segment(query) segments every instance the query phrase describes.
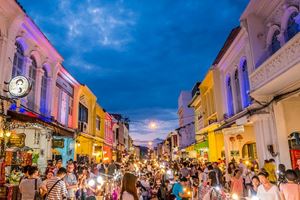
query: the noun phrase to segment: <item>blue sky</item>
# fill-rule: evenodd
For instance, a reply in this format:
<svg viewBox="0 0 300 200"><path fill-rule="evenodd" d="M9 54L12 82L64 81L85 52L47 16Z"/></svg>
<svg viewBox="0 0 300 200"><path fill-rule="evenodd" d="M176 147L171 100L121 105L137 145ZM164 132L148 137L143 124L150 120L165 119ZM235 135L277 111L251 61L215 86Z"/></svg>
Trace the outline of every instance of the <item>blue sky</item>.
<svg viewBox="0 0 300 200"><path fill-rule="evenodd" d="M249 0L221 0L217 1L207 0L105 0L42 0L19 0L25 10L45 34L65 60L63 64L81 83L85 83L97 95L99 103L109 112L126 114L131 120L131 135L136 139L153 139L159 137L163 138L169 132L178 126L177 113L177 100L181 90L191 90L195 82L201 80L222 46L231 29L239 24L239 18ZM150 120L155 120L159 126L157 130L149 130L147 125Z"/></svg>

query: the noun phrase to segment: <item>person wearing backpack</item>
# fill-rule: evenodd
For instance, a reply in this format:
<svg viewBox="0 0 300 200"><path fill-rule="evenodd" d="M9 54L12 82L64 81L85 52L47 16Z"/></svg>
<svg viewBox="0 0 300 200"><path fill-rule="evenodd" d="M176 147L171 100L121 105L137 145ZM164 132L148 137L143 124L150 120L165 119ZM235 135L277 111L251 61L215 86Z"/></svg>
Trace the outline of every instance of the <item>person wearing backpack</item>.
<svg viewBox="0 0 300 200"><path fill-rule="evenodd" d="M28 178L22 180L19 186L20 192L22 195L22 200L37 200L41 199L40 193L40 189L42 185L42 182L38 175L38 168L34 166L31 166L28 170Z"/></svg>
<svg viewBox="0 0 300 200"><path fill-rule="evenodd" d="M67 174L67 170L65 168L61 167L57 172L57 175L49 180L46 185L47 190L46 199L49 200L62 200L67 198L67 190L65 182L63 180L66 174Z"/></svg>

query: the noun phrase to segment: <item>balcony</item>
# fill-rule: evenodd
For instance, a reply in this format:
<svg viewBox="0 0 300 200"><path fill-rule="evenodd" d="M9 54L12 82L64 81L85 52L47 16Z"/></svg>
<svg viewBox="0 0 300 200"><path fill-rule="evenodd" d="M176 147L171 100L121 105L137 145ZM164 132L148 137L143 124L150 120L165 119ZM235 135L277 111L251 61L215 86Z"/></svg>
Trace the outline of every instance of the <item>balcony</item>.
<svg viewBox="0 0 300 200"><path fill-rule="evenodd" d="M264 94L270 94L275 93L281 89L288 86L288 84L292 84L297 78L296 76L297 70L291 70L295 65L300 63L300 33L298 33L275 53L271 56L254 71L250 76L251 92L259 95ZM281 76L288 71L290 71L285 76ZM262 90L258 93L257 90Z"/></svg>

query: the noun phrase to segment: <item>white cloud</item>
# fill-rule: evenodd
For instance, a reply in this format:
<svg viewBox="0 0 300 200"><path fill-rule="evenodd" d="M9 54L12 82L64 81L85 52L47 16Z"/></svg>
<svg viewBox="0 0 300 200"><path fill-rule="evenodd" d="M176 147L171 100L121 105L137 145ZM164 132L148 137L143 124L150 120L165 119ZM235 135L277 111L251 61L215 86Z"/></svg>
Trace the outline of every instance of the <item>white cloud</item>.
<svg viewBox="0 0 300 200"><path fill-rule="evenodd" d="M60 23L67 27L68 33L68 41L73 42L78 39L84 41L86 37L90 42L86 42L91 46L89 47L100 45L109 48L120 50L128 43L132 40L130 33L130 28L135 25L135 18L133 12L125 9L121 7L121 4L115 4L112 6L103 6L99 5L95 6L94 1L88 1L74 9L74 5L70 4L69 1L60 1L59 8L59 13L63 13Z"/></svg>
<svg viewBox="0 0 300 200"><path fill-rule="evenodd" d="M68 0L59 0L56 12L50 16L37 14L33 14L34 20L40 24L51 24L63 30L63 41L55 41L59 46L62 42L71 44L76 47L84 41L89 50L100 46L117 50L123 50L129 42L133 41L133 37L131 35L131 31L136 23L136 16L134 12L128 9L124 8L122 3L118 2L107 4L105 4L96 0L80 1L76 4L72 3Z"/></svg>

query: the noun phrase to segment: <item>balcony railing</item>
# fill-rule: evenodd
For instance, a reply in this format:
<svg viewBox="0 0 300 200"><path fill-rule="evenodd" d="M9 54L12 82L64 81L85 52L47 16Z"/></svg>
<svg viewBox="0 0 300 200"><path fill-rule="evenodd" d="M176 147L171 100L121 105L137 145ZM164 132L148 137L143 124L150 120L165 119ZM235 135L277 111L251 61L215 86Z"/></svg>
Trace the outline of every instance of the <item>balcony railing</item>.
<svg viewBox="0 0 300 200"><path fill-rule="evenodd" d="M298 33L275 53L271 56L254 71L250 76L251 87L251 91L255 91L256 90L265 84L289 69L295 65L295 64L300 62L300 33Z"/></svg>

